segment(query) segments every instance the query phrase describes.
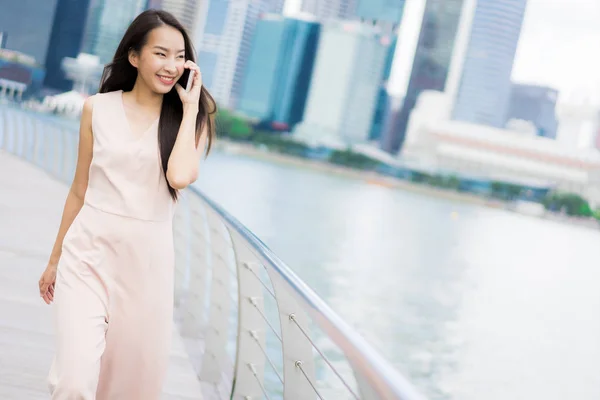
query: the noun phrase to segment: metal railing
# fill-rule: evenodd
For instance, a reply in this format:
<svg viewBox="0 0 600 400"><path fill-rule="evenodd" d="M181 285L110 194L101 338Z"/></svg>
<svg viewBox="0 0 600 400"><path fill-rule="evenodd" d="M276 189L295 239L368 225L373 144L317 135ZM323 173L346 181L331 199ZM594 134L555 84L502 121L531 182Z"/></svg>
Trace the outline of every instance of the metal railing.
<svg viewBox="0 0 600 400"><path fill-rule="evenodd" d="M176 260L175 318L188 353L202 385L204 399L347 399L424 399L413 386L347 324L288 267L249 230L198 189L192 187L183 192L174 220L174 233ZM78 134L75 121L68 122L19 109L15 106L0 106L0 148L31 162L65 183L71 183L76 162Z"/></svg>

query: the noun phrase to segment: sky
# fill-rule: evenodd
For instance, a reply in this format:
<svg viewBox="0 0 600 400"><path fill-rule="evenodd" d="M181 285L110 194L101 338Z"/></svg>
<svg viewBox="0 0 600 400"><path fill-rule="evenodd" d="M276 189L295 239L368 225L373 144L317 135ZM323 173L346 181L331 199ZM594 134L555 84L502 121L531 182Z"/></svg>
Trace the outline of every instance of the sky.
<svg viewBox="0 0 600 400"><path fill-rule="evenodd" d="M600 0L528 0L526 12L513 70L513 81L546 85L556 88L560 91L560 101L579 102L588 97L594 104L600 104ZM390 91L400 97L404 94L411 68L425 2L427 0L407 0L402 21L400 26L399 39L390 84ZM286 11L292 11L299 8L300 0L286 0Z"/></svg>

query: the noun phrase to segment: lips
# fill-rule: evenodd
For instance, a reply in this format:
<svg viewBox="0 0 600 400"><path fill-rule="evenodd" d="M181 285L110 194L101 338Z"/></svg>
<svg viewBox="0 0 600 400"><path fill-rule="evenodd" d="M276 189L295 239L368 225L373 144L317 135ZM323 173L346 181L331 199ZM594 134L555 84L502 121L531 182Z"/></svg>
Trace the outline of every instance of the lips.
<svg viewBox="0 0 600 400"><path fill-rule="evenodd" d="M175 77L164 76L162 75L157 75L159 81L165 85L172 85L175 81Z"/></svg>

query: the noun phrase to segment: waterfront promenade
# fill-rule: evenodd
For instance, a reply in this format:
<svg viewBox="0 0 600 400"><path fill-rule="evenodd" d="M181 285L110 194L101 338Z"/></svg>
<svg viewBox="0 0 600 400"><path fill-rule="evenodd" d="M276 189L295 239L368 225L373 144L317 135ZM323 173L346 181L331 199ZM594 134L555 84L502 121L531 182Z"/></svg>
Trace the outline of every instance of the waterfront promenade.
<svg viewBox="0 0 600 400"><path fill-rule="evenodd" d="M52 309L39 298L37 283L44 268L56 234L68 188L32 165L0 150L0 347L0 399L44 400L49 398L46 382L46 375L53 356L53 342ZM175 331L168 376L163 395L164 400L184 400L199 399L201 391L200 383L184 349L180 335Z"/></svg>

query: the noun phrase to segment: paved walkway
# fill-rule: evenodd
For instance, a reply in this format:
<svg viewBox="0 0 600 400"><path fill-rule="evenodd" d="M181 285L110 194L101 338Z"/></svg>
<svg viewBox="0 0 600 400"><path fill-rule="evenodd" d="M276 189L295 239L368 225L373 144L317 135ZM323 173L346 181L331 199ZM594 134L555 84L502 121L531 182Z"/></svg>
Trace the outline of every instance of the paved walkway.
<svg viewBox="0 0 600 400"><path fill-rule="evenodd" d="M14 400L49 399L45 378L52 359L53 349L51 306L46 305L39 297L37 283L51 250L59 224L68 188L29 164L0 150L0 399ZM180 400L201 399L201 387L183 347L180 336L176 333L171 355L169 372L163 396L163 400Z"/></svg>

